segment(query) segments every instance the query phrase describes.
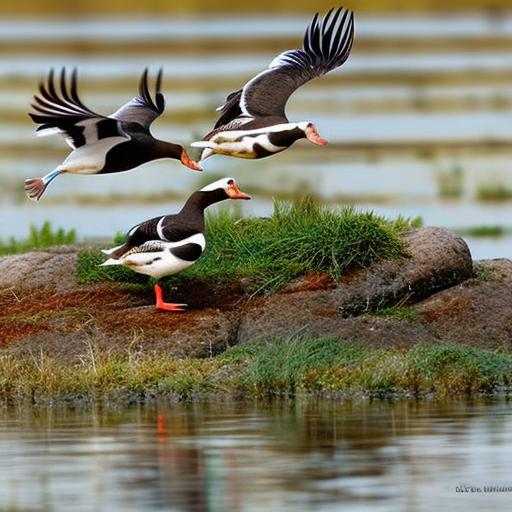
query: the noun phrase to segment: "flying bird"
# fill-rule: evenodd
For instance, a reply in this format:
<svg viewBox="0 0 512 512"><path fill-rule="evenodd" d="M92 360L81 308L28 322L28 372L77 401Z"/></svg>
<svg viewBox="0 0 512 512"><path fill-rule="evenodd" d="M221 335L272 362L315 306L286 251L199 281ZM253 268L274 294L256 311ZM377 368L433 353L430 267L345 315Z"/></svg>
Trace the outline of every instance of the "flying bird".
<svg viewBox="0 0 512 512"><path fill-rule="evenodd" d="M57 85L53 70L49 73L46 83L39 84L39 93L34 96L32 106L35 112L29 114L33 121L39 125L36 131L37 135L63 134L72 150L66 159L54 170L42 177L28 178L25 182L25 189L29 198L33 200L39 200L50 182L62 173L87 174L104 174L130 170L155 159L168 158L177 159L188 168L200 171L200 166L189 157L183 146L155 139L151 134L150 127L154 120L164 112L165 100L161 90L162 70L158 71L154 101L148 89L148 70L145 69L140 79L138 95L109 116L98 114L86 107L79 98L77 91L77 71L73 69L69 82L64 67Z"/></svg>
<svg viewBox="0 0 512 512"><path fill-rule="evenodd" d="M267 69L255 76L240 89L228 95L224 105L218 108L220 116L212 131L205 135L202 140L190 145L202 148L201 161L214 154L219 154L250 159L263 158L285 150L297 140L304 138L317 145L324 145L328 142L321 137L314 123L310 121L289 122L285 113L285 107L289 98L296 89L313 79L323 75L342 65L348 58L352 45L354 33L354 21L352 12L343 8L331 9L322 20L317 13L305 31L302 49L288 50L274 58Z"/></svg>
<svg viewBox="0 0 512 512"><path fill-rule="evenodd" d="M199 259L205 248L206 243L205 236L204 210L210 205L227 199L242 200L249 200L250 196L242 192L233 178L223 178L193 193L188 199L179 213L172 215L159 216L134 226L129 232L125 244L102 251L110 257L100 266L122 265L136 272L151 276L157 280L154 286L157 309L171 311L182 311L187 304L174 304L164 302L162 286L157 282L162 277L175 274L189 267Z"/></svg>

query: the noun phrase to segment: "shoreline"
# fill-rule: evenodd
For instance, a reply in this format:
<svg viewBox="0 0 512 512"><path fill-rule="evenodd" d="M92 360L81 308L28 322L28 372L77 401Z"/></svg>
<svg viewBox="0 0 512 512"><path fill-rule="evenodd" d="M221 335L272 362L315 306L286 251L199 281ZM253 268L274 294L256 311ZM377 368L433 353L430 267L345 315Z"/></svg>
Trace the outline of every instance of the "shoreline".
<svg viewBox="0 0 512 512"><path fill-rule="evenodd" d="M35 354L21 358L0 356L0 405L7 406L21 404L76 407L82 405L100 404L109 406L144 405L160 402L263 401L319 398L333 400L436 400L456 397L462 399L507 396L512 392L512 353L463 347L448 343L436 345L418 345L407 351L392 349L369 349L362 351L358 346L327 339L306 341L299 338L281 343L285 346L256 344L234 348L208 359L189 358L179 359L158 354L151 356L112 357L101 353L78 365ZM324 347L332 349L335 343L339 352L328 356Z"/></svg>

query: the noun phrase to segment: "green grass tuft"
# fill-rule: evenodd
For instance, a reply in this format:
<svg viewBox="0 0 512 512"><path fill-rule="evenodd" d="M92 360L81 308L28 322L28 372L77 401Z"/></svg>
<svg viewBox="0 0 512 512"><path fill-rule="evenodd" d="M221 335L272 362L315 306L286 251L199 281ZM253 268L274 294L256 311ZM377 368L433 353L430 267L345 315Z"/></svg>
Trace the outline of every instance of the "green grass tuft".
<svg viewBox="0 0 512 512"><path fill-rule="evenodd" d="M261 391L292 393L306 386L305 381L311 380L311 376L320 374L333 366L345 367L353 364L362 361L367 354L367 349L347 344L335 339L327 338L312 340L306 340L299 336L295 336L280 342L275 342L266 346L257 344L251 362L241 377L241 382L244 386ZM249 345L245 350L251 350Z"/></svg>
<svg viewBox="0 0 512 512"><path fill-rule="evenodd" d="M477 390L489 390L497 386L509 383L512 376L512 357L508 354L501 354L493 351L445 343L438 345L419 345L410 352L408 359L410 373L416 373L419 377L421 387L427 385L432 388L442 388L458 392L469 392Z"/></svg>
<svg viewBox="0 0 512 512"><path fill-rule="evenodd" d="M484 281L501 280L495 273L492 268L489 267L480 263L476 262L473 267L474 273L477 278Z"/></svg>
<svg viewBox="0 0 512 512"><path fill-rule="evenodd" d="M332 339L305 340L300 338L293 338L268 345L250 344L241 349L246 351L245 368L239 377L239 385L258 394L268 394L327 391L355 392L375 394L411 393L416 394L434 393L438 395L447 395L453 393L472 393L493 390L500 386L510 384L512 376L512 354L503 354L494 351L462 346L449 343L417 345L409 350L391 349L372 349Z"/></svg>
<svg viewBox="0 0 512 512"><path fill-rule="evenodd" d="M401 235L411 227L411 222L401 217L393 223L371 212L358 212L351 208L334 211L322 207L308 198L294 203L276 203L273 215L268 218L239 218L222 210L218 215L206 217L207 249L199 261L188 270L172 278L174 284L193 279L217 279L251 277L257 285L258 291L270 291L278 289L295 277L310 272L327 272L336 280L347 269L366 267L378 259L395 257L401 254L403 246ZM83 250L79 257L78 272L78 282L90 282L106 280L129 282L138 281L133 272L123 269L100 268L96 266L106 258L98 251Z"/></svg>
<svg viewBox="0 0 512 512"><path fill-rule="evenodd" d="M27 239L23 240L17 240L12 236L7 242L0 240L0 255L5 255L26 252L31 250L48 248L48 247L60 245L68 245L76 243L76 231L73 229L67 231L62 228L54 230L50 222L47 221L39 228L33 225L30 226L29 235Z"/></svg>

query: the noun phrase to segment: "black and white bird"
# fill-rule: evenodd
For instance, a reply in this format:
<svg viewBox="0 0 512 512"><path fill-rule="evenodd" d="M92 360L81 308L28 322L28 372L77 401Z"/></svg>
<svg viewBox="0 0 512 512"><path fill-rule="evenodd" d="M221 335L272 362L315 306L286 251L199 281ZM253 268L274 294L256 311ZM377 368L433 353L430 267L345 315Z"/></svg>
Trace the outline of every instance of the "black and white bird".
<svg viewBox="0 0 512 512"><path fill-rule="evenodd" d="M252 159L263 158L285 150L297 140L304 138L315 144L324 145L328 142L320 136L315 125L309 121L294 123L288 120L285 113L286 103L294 91L309 81L326 73L342 65L348 58L352 45L354 33L354 25L353 12L340 8L330 10L321 21L317 13L305 31L303 49L288 50L277 56L270 64L268 68L247 82L243 88L229 94L224 105L219 108L221 114L214 128L201 141L195 142L191 146L203 148L200 161L216 154Z"/></svg>
<svg viewBox="0 0 512 512"><path fill-rule="evenodd" d="M46 83L39 84L39 93L34 96L32 107L36 112L29 114L35 123L40 125L36 130L37 135L63 134L72 151L64 161L54 170L42 177L36 177L25 180L25 189L29 198L33 200L39 200L49 183L61 173L90 174L102 174L119 172L129 170L156 159L169 158L181 160L182 164L191 169L201 171L200 166L189 157L183 146L155 139L150 132L151 123L164 112L165 100L161 90L162 70L157 74L155 99L153 100L148 88L148 70L144 70L139 83L139 94L108 117L98 114L86 107L79 98L77 91L77 75L74 69L68 84L65 69L62 69L58 86L52 69Z"/></svg>
<svg viewBox="0 0 512 512"><path fill-rule="evenodd" d="M177 214L156 217L135 226L129 231L127 240L123 245L102 251L110 257L101 266L122 265L138 273L149 275L157 280L154 286L157 309L172 311L182 311L187 304L173 304L164 302L162 289L158 282L160 278L178 273L187 268L197 261L203 252L206 244L205 236L204 209L213 204L228 199L250 199L250 196L242 192L233 178L223 178L193 193L186 202L181 211Z"/></svg>

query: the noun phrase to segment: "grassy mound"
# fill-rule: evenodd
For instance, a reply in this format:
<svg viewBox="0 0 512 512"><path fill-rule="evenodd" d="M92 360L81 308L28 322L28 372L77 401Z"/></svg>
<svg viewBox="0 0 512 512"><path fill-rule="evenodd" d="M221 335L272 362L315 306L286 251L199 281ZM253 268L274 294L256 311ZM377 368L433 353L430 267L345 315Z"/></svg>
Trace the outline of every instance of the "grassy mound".
<svg viewBox="0 0 512 512"><path fill-rule="evenodd" d="M418 345L407 350L367 348L329 338L307 339L294 337L270 343L256 342L233 348L220 355L205 359L180 359L164 354L131 352L115 355L97 349L91 343L88 355L75 362L53 359L41 353L28 355L0 355L0 401L29 398L33 400L117 397L121 399L139 400L172 394L181 399L202 398L217 394L248 397L255 396L293 396L300 393L340 393L347 397L370 396L424 396L432 393L439 397L493 391L510 384L512 377L512 354L445 343L434 345Z"/></svg>
<svg viewBox="0 0 512 512"><path fill-rule="evenodd" d="M199 261L185 272L171 278L174 284L192 279L215 279L249 277L256 282L259 290L276 290L297 276L312 272L327 272L335 279L348 269L365 267L379 259L397 257L404 247L400 236L411 226L403 217L391 222L371 212L358 212L351 208L335 211L324 208L307 199L294 203L276 203L273 215L268 218L256 218L240 219L224 212L207 218L207 249ZM117 281L124 282L147 282L146 278L124 268L106 268L97 266L106 258L99 251L83 250L79 256L77 276L79 282Z"/></svg>

